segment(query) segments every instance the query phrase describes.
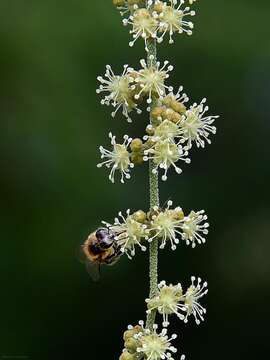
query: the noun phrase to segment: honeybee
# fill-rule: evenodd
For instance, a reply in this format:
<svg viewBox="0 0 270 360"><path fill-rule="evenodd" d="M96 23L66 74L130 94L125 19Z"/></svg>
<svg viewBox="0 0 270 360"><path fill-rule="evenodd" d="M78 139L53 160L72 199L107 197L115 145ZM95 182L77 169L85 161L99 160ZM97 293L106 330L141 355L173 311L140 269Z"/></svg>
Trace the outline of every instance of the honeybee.
<svg viewBox="0 0 270 360"><path fill-rule="evenodd" d="M91 233L81 247L81 259L85 264L88 272L94 281L98 281L100 277L100 267L104 264L108 265L112 265L116 263L120 258L122 254L121 247L116 239L116 233L109 228L98 228L95 232Z"/></svg>

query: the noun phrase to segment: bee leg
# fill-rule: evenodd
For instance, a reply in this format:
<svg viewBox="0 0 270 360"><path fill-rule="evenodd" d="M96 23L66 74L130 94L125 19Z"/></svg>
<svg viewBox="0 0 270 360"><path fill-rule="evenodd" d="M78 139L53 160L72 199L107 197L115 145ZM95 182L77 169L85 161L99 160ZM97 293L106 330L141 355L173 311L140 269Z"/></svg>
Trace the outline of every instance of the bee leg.
<svg viewBox="0 0 270 360"><path fill-rule="evenodd" d="M106 259L106 264L108 265L112 265L119 260L118 259L118 258L114 255Z"/></svg>

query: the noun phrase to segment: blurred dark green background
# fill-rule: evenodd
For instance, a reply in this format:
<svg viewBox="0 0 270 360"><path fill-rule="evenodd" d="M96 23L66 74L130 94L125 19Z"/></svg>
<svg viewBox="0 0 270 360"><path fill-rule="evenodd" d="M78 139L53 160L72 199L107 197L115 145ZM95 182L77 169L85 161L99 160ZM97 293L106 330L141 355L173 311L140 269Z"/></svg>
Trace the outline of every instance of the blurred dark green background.
<svg viewBox="0 0 270 360"><path fill-rule="evenodd" d="M1 198L2 212L0 220L1 236L1 318L0 357L26 356L32 359L49 359L62 357L78 359L117 359L123 346L121 335L126 326L144 317L144 300L148 291L146 254L140 254L131 262L125 258L113 268L104 269L101 283L94 284L76 258L76 249L89 233L98 226L101 219L112 220L119 210L148 208L147 166L134 170L131 180L123 186L109 183L106 170L95 168L99 160L98 145L108 145L107 133L111 130L117 135L140 135L147 121L142 115L131 126L120 116L114 120L110 118L110 109L101 106L95 93L97 75L103 74L107 62L119 73L126 62L135 67L145 55L142 42L132 49L128 47L129 35L111 1L75 0L2 0L0 6L0 96ZM160 279L188 284L190 275L200 275L209 282L208 311L207 321L198 328L192 321L185 325L176 321L174 330L182 333L176 344L190 359L240 359L269 358L270 246L269 202L270 69L269 19L270 1L264 0L257 3L251 0L203 0L197 2L196 30L193 37L179 36L174 46L161 45L159 51L160 60L168 59L176 68L170 80L173 86L183 85L194 102L207 96L212 114L221 114L217 122L218 130L212 145L201 151L193 151L192 165L184 167L183 175L172 174L167 182L161 185L161 200L166 201L170 197L187 211L205 208L211 221L211 231L206 245L192 249L182 244L175 253L164 250L160 257Z"/></svg>

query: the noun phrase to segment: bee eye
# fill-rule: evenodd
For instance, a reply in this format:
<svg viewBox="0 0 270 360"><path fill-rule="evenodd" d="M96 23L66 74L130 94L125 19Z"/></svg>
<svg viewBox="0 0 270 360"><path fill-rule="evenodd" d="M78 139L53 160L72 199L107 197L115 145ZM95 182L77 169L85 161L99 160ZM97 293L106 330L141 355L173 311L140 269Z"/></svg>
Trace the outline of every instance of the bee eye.
<svg viewBox="0 0 270 360"><path fill-rule="evenodd" d="M110 234L108 229L104 228L103 228L96 230L96 237L99 242L100 246L106 248L110 247L112 244L114 239L113 238Z"/></svg>
<svg viewBox="0 0 270 360"><path fill-rule="evenodd" d="M106 229L100 228L102 229L98 229L96 232L96 234L95 234L98 240L102 240L107 237L108 237L108 230Z"/></svg>

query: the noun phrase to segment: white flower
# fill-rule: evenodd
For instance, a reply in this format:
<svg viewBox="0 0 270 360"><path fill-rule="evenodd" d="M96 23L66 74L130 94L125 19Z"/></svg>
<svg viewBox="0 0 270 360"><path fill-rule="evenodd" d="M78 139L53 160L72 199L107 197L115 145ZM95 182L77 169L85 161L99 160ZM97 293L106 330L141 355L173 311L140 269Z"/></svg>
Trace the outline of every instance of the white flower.
<svg viewBox="0 0 270 360"><path fill-rule="evenodd" d="M154 57L152 54L150 57L150 63L149 67L143 58L140 62L142 69L138 71L135 71L132 69L135 76L134 81L140 86L140 91L135 94L134 98L137 100L143 95L148 95L147 103L150 104L154 97L162 98L165 94L166 89L172 91L173 87L169 87L164 84L165 80L169 77L169 72L173 70L173 66L171 65L168 66L169 62L165 61L162 68L160 62L154 63ZM133 89L137 88L133 84Z"/></svg>
<svg viewBox="0 0 270 360"><path fill-rule="evenodd" d="M187 322L190 315L193 314L196 324L200 324L201 321L204 321L204 317L202 316L206 313L206 309L200 305L199 300L201 298L208 293L207 284L207 282L204 282L202 286L201 283L201 278L197 278L197 285L194 284L194 283L196 279L193 275L191 278L192 283L184 295L185 299L184 303L185 303L187 313L184 321Z"/></svg>
<svg viewBox="0 0 270 360"><path fill-rule="evenodd" d="M152 171L157 174L159 168L164 170L164 174L162 176L162 180L165 181L167 180L167 174L168 170L172 165L176 171L179 175L182 171L175 163L181 160L189 164L191 159L187 158L189 152L180 145L178 145L167 140L164 141L160 140L155 143L151 148L144 151L144 159L145 161L149 160L153 160L154 164L156 165Z"/></svg>
<svg viewBox="0 0 270 360"><path fill-rule="evenodd" d="M172 92L168 94L164 100L164 103L170 106L171 105L175 102L180 102L178 103L184 104L189 101L189 98L186 93L183 93L183 86L180 86L178 89L177 93L175 94ZM176 108L173 110L177 111L180 110Z"/></svg>
<svg viewBox="0 0 270 360"><path fill-rule="evenodd" d="M186 317L182 313L187 309L183 303L184 298L183 296L182 287L180 283L176 285L166 285L166 281L161 281L158 286L159 290L158 295L151 299L146 299L148 309L147 313L150 313L152 310L157 309L159 313L163 315L163 326L166 327L169 325L168 316L174 314L180 319L182 320Z"/></svg>
<svg viewBox="0 0 270 360"><path fill-rule="evenodd" d="M143 331L138 334L135 334L133 337L141 343L141 346L137 348L137 352L139 356L143 355L145 360L153 360L168 359L173 360L171 353L176 353L177 349L171 345L171 340L176 339L177 335L173 334L170 339L167 334L167 329L162 329L161 333L157 333L158 326L154 323L152 331L143 328ZM143 327L144 323L140 320L139 325Z"/></svg>
<svg viewBox="0 0 270 360"><path fill-rule="evenodd" d="M156 34L158 26L158 22L157 21L146 8L139 8L133 12L128 18L123 20L123 24L126 25L131 24L133 29L129 32L134 35L133 36L133 40L128 45L132 47L136 41L136 40L140 38L140 37L144 39L145 43L145 47L146 51L150 51L149 50L147 46L147 39L151 37L152 38L156 38Z"/></svg>
<svg viewBox="0 0 270 360"><path fill-rule="evenodd" d="M179 242L178 235L182 236L180 231L182 226L181 222L183 215L182 208L178 207L174 209L169 209L172 205L172 201L168 201L167 206L165 210L160 212L157 207L152 208L158 214L153 216L149 227L150 235L148 240L150 243L153 239L158 238L162 241L160 247L162 250L165 246L168 240L171 244L172 251L176 249L176 246Z"/></svg>
<svg viewBox="0 0 270 360"><path fill-rule="evenodd" d="M141 113L141 110L137 108L137 105L134 100L130 83L131 80L129 74L130 69L128 65L124 65L124 69L122 75L115 75L110 66L111 65L107 65L105 74L104 78L100 76L97 79L101 84L99 88L97 89L97 93L105 92L110 94L106 95L101 101L101 104L106 105L111 105L116 108L112 115L114 117L119 109L122 108L122 112L129 122L132 122L129 114L132 110L136 110L138 114Z"/></svg>
<svg viewBox="0 0 270 360"><path fill-rule="evenodd" d="M163 122L154 129L154 134L151 138L151 140L156 141L154 142L162 140L164 141L168 140L169 142L174 143L174 140L181 137L182 133L180 128L179 128L178 124L174 123L173 122L168 120L164 120ZM151 126L148 126L148 129L151 129ZM146 139L146 137L143 138Z"/></svg>
<svg viewBox="0 0 270 360"><path fill-rule="evenodd" d="M146 230L147 226L135 220L131 214L129 208L126 212L126 216L125 218L121 212L119 212L119 218L115 218L114 224L113 225L105 223L111 230L117 234L115 238L117 242L121 247L121 251L126 253L129 258L135 255L135 246L138 245L142 251L146 251L146 247L140 243L146 239L148 234Z"/></svg>
<svg viewBox="0 0 270 360"><path fill-rule="evenodd" d="M120 172L121 176L121 183L124 183L124 178L129 179L131 174L129 174L130 168L134 168L134 164L130 160L130 155L127 149L130 144L132 140L128 135L124 135L124 142L121 144L117 144L115 140L115 136L112 135L112 133L108 133L111 140L111 144L113 148L112 151L107 150L100 145L101 158L108 159L97 165L99 167L105 166L111 169L109 176L110 181L114 184L114 176L116 170Z"/></svg>
<svg viewBox="0 0 270 360"><path fill-rule="evenodd" d="M204 116L208 110L208 106L204 106L206 99L204 98L199 105L195 104L191 106L189 110L187 110L181 121L180 126L182 130L182 138L183 136L182 143L187 141L187 145L190 149L193 141L196 143L197 147L204 147L206 142L211 145L211 141L208 137L209 133L216 134L216 127L212 126L213 122L220 116Z"/></svg>
<svg viewBox="0 0 270 360"><path fill-rule="evenodd" d="M208 233L209 223L201 223L207 220L207 214L206 216L204 210L202 210L197 212L191 211L190 214L183 219L182 230L183 231L182 236L182 240L184 240L188 246L190 243L194 249L195 245L196 247L196 243L201 244L205 243L205 238L201 235L207 235Z"/></svg>
<svg viewBox="0 0 270 360"><path fill-rule="evenodd" d="M138 7L138 5L136 4L131 5L129 4L124 0L117 0L119 1L115 1L117 8L120 12L120 15L123 16L127 13L136 10Z"/></svg>
<svg viewBox="0 0 270 360"><path fill-rule="evenodd" d="M196 11L190 11L189 7L182 9L182 5L186 2L183 0L170 0L170 4L168 6L165 2L160 13L156 12L156 16L159 20L159 32L161 32L161 36L158 39L159 42L162 42L166 33L170 34L169 35L169 42L170 44L174 42L172 37L175 32L180 34L184 32L188 34L188 35L192 35L192 30L194 26L191 21L186 21L183 19L187 16L194 16ZM158 0L157 3L161 3Z"/></svg>

